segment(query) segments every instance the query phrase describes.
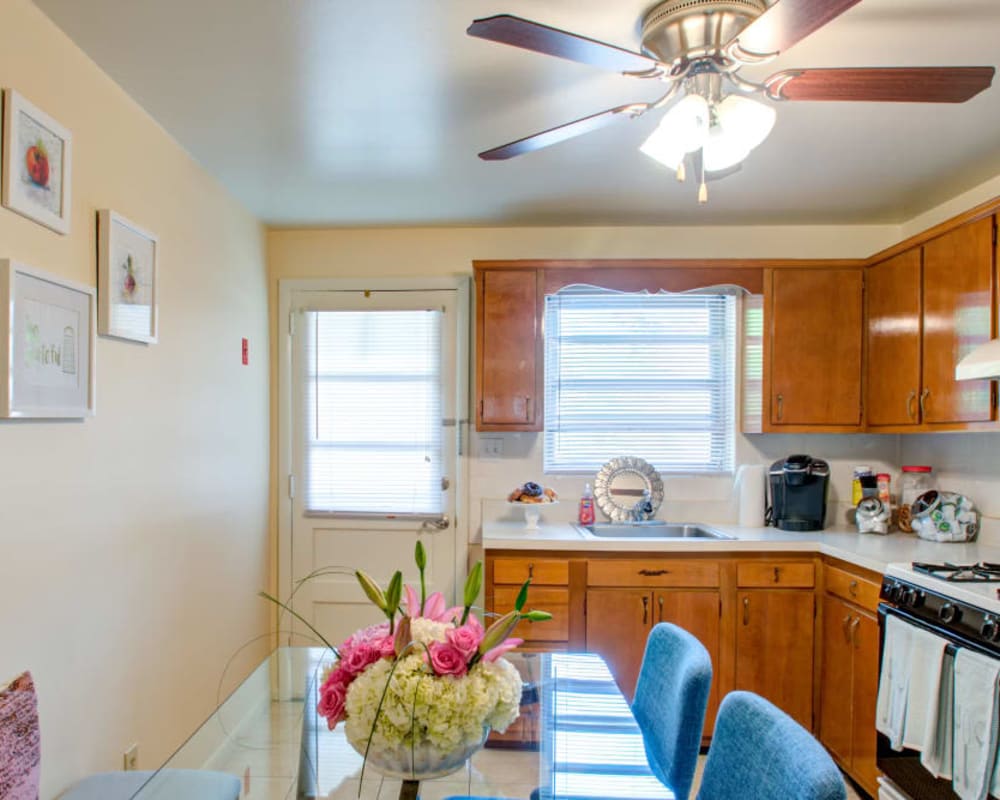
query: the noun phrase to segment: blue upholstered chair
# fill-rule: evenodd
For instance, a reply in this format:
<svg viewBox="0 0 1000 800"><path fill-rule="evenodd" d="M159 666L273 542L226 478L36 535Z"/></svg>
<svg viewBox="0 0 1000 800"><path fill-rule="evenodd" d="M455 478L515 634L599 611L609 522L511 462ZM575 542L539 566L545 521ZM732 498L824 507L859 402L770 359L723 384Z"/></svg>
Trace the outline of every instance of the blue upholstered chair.
<svg viewBox="0 0 1000 800"><path fill-rule="evenodd" d="M720 706L697 800L773 800L777 798L794 798L798 800L846 800L846 789L840 772L822 746L800 725L768 701L753 693L737 691L727 695Z"/></svg>
<svg viewBox="0 0 1000 800"><path fill-rule="evenodd" d="M684 629L669 623L660 623L653 628L648 638L631 710L643 734L647 756L652 771L674 794L677 800L688 800L699 752L712 676L712 667L709 654L701 643Z"/></svg>

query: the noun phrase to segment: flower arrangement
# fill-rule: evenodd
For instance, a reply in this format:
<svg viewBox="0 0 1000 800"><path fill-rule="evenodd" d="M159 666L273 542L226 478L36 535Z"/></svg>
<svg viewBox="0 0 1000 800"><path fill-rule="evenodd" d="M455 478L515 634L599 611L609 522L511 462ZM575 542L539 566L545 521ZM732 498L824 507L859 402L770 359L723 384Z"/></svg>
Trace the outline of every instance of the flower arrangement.
<svg viewBox="0 0 1000 800"><path fill-rule="evenodd" d="M485 627L471 610L482 586L482 562L472 568L464 586L464 605L449 608L439 591L427 596L425 580L426 556L422 543L417 542L415 557L420 576L420 591L402 584L402 573L397 571L384 590L361 570L354 573L367 596L386 616L388 621L358 631L335 649L336 660L323 676L317 710L331 728L344 721L346 736L353 747L386 774L402 778L434 777L454 771L483 743L490 728L504 731L518 716L522 687L519 672L502 656L524 641L510 636L520 620L539 621L552 618L546 611L524 611L529 581L521 587L514 609Z"/></svg>

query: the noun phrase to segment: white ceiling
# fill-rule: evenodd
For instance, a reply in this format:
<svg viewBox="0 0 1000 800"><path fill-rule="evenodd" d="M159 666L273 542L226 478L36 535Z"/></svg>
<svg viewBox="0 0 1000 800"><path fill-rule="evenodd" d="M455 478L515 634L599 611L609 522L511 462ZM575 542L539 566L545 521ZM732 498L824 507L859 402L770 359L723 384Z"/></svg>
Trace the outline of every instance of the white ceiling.
<svg viewBox="0 0 1000 800"><path fill-rule="evenodd" d="M649 4L644 0L79 0L34 0L57 24L253 212L268 223L284 225L857 223L901 221L1000 173L1000 83L963 105L783 103L772 135L748 158L741 173L710 185L710 203L699 207L692 183L682 184L636 149L656 124L659 113L610 127L506 162L480 162L476 152L624 103L655 98L661 86L467 36L464 30L474 18L508 12L632 49L639 49L638 20ZM865 0L768 65L742 73L758 79L788 67L999 65L1000 3L996 0Z"/></svg>

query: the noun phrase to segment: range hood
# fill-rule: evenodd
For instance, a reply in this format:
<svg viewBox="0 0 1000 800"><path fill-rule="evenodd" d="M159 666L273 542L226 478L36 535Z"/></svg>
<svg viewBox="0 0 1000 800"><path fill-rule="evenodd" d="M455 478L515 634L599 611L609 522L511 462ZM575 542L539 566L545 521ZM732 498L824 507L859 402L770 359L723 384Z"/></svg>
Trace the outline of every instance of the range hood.
<svg viewBox="0 0 1000 800"><path fill-rule="evenodd" d="M956 380L967 380L1000 378L1000 339L994 339L977 347L960 360L956 367L955 376Z"/></svg>

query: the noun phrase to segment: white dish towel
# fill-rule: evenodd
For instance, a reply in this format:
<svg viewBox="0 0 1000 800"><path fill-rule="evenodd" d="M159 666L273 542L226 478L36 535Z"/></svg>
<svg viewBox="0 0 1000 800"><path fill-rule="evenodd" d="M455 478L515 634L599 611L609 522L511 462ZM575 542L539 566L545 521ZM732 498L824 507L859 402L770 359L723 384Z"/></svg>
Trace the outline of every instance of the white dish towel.
<svg viewBox="0 0 1000 800"><path fill-rule="evenodd" d="M939 718L938 712L941 694L942 671L947 643L945 639L921 628L911 628L909 643L910 647L907 661L910 672L907 693L905 720L903 728L903 746L922 753L936 743L937 725Z"/></svg>
<svg viewBox="0 0 1000 800"><path fill-rule="evenodd" d="M935 719L929 719L926 745L920 756L921 763L934 777L948 780L952 779L954 715L954 656L946 651L942 664L940 684L939 700L934 712Z"/></svg>
<svg viewBox="0 0 1000 800"><path fill-rule="evenodd" d="M901 750L902 746L910 677L910 663L911 635L916 629L890 614L886 619L885 637L876 711L876 728L888 738L891 746L895 750Z"/></svg>
<svg viewBox="0 0 1000 800"><path fill-rule="evenodd" d="M1000 661L960 648L955 657L954 701L953 778L953 790L963 800L986 800L997 756L998 730L1000 723L998 719L998 681L1000 677Z"/></svg>

